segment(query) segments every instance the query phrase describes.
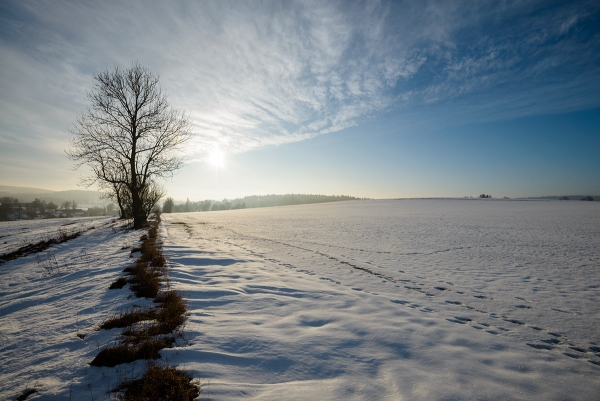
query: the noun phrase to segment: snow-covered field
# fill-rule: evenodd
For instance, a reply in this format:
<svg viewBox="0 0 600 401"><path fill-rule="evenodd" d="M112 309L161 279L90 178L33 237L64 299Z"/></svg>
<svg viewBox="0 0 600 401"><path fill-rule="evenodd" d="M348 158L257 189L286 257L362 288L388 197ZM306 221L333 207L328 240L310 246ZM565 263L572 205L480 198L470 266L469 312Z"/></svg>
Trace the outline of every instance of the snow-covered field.
<svg viewBox="0 0 600 401"><path fill-rule="evenodd" d="M159 234L171 268L171 286L184 291L190 312L180 347L161 351L163 360L187 370L203 384L201 399L314 400L478 400L482 399L593 400L600 392L600 204L592 202L461 200L408 200L404 201L364 201L217 212L164 215ZM64 268L59 274L45 276L32 255L0 265L0 370L0 397L9 398L37 382L41 391L28 399L109 399L107 392L119 378L136 373L140 367L94 368L86 364L118 331L93 331L107 314L143 301L127 298L131 291L106 289L131 259L125 245L135 245L141 233L116 231L112 219L97 219L96 229L51 250ZM83 341L76 336L77 332L88 334Z"/></svg>

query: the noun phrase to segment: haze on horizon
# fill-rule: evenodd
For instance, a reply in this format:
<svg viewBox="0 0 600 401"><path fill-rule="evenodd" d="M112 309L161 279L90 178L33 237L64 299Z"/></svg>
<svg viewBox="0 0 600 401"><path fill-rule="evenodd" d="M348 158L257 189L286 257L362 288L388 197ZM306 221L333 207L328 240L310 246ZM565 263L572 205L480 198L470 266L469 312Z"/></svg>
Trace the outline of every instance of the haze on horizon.
<svg viewBox="0 0 600 401"><path fill-rule="evenodd" d="M481 193L510 197L600 193L600 3L593 1L518 1L510 2L442 1L419 2L385 1L272 2L218 1L169 3L134 1L116 6L89 1L8 1L0 3L0 184L60 190L76 189L81 171L73 171L66 154L75 117L89 106L85 91L92 89L92 73L120 66L127 69L135 59L158 76L171 105L190 112L195 137L186 154L187 164L173 179L163 183L170 196L194 200L232 198L255 194L286 193L345 194L368 198L477 196Z"/></svg>

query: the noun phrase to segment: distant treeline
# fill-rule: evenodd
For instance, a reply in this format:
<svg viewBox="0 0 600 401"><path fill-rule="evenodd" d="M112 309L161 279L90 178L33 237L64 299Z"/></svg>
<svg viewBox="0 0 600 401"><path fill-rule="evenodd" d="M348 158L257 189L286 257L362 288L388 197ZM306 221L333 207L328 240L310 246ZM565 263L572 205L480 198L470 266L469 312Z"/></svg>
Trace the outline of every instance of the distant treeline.
<svg viewBox="0 0 600 401"><path fill-rule="evenodd" d="M167 213L172 212L176 213L181 212L193 212L240 209L279 206L284 206L305 204L320 203L354 200L360 200L360 198L344 195L337 196L301 194L287 194L283 195L256 195L233 199L224 199L221 201L207 200L195 202L188 201L182 204L175 204L170 197L163 204L163 212Z"/></svg>
<svg viewBox="0 0 600 401"><path fill-rule="evenodd" d="M0 185L0 197L9 197L18 198L22 202L33 202L37 199L44 200L47 202L52 202L58 205L67 200L71 201L75 200L79 204L96 204L96 205L104 203L101 199L101 193L96 191L82 190L53 191L34 188L20 187L15 187Z"/></svg>

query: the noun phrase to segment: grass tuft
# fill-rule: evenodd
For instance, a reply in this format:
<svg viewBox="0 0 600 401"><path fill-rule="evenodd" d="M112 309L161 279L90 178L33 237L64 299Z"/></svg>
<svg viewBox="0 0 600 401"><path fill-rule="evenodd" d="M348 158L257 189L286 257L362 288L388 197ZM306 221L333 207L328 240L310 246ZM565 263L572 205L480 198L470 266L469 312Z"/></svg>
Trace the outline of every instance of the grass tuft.
<svg viewBox="0 0 600 401"><path fill-rule="evenodd" d="M182 296L178 291L169 291L161 293L154 301L161 304L156 319L160 328L161 334L166 334L172 332L179 326L183 325L187 308Z"/></svg>
<svg viewBox="0 0 600 401"><path fill-rule="evenodd" d="M102 324L99 329L126 328L122 333L123 338L118 345L102 349L90 364L94 366L111 367L141 359L151 360L160 358L159 351L164 348L170 348L174 342L178 327L183 325L185 321L186 305L181 293L174 291L164 291L159 293L161 282L166 276L166 262L157 238L157 227L161 218L157 215L157 220L147 234L140 237L143 242L139 248L132 249L132 253L139 251L141 255L132 266L127 267L124 271L130 278L121 277L110 286L110 288L122 288L126 283L130 283L130 288L137 297L153 298L158 308L134 309L116 314ZM200 394L199 389L190 382L191 376L172 367L162 367L151 364L142 379L126 382L120 385L115 391L125 390L124 396L118 399L130 401L178 400L191 401Z"/></svg>
<svg viewBox="0 0 600 401"><path fill-rule="evenodd" d="M138 298L144 297L147 298L155 298L159 292L162 273L162 271L155 269L150 269L147 264L139 263L136 264L137 268L136 274L131 277L128 281L131 285L130 288Z"/></svg>
<svg viewBox="0 0 600 401"><path fill-rule="evenodd" d="M166 348L170 348L174 340L171 336L167 338L159 338L149 339L132 346L131 345L123 344L102 349L89 365L100 367L113 367L120 364L133 362L142 359L160 359L159 350Z"/></svg>
<svg viewBox="0 0 600 401"><path fill-rule="evenodd" d="M38 392L38 390L36 389L25 389L22 394L21 394L15 399L18 401L22 401L26 400L29 396Z"/></svg>
<svg viewBox="0 0 600 401"><path fill-rule="evenodd" d="M172 400L185 401L192 401L201 394L196 386L191 383L191 376L172 367L158 366L154 365L149 367L144 376L140 379L126 382L121 384L115 391L119 391L126 390L122 401Z"/></svg>
<svg viewBox="0 0 600 401"><path fill-rule="evenodd" d="M117 280L112 283L109 287L109 289L120 289L124 287L127 283L127 279L124 277L119 277Z"/></svg>
<svg viewBox="0 0 600 401"><path fill-rule="evenodd" d="M100 329L105 329L120 328L129 327L136 323L148 320L152 320L156 317L157 313L154 309L145 310L139 309L133 309L135 310L126 311L115 315L104 322L100 327Z"/></svg>

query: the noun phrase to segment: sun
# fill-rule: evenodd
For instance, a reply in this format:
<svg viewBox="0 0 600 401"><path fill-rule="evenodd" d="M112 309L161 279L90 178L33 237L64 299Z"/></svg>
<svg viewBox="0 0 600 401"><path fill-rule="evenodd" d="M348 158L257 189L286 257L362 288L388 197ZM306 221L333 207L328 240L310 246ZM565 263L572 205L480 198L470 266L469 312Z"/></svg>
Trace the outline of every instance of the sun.
<svg viewBox="0 0 600 401"><path fill-rule="evenodd" d="M213 148L207 158L208 163L212 165L213 167L218 168L223 168L225 165L225 155L222 150L218 148Z"/></svg>

